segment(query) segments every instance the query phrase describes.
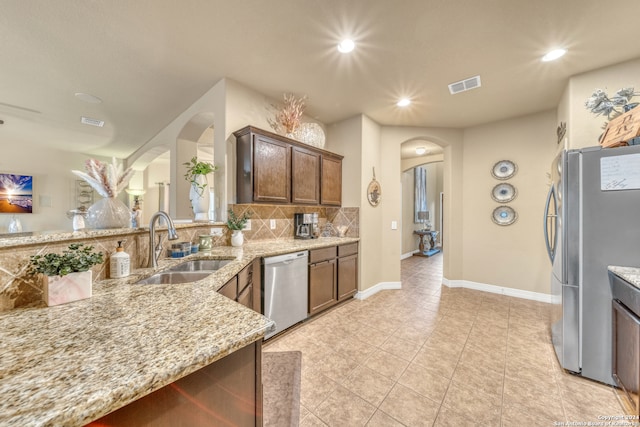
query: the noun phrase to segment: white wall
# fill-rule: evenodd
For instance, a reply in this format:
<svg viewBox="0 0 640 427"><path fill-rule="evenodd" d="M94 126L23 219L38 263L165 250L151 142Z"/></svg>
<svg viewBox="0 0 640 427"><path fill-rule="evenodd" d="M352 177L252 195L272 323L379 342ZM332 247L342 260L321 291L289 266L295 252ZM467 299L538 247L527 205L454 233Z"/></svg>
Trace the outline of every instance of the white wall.
<svg viewBox="0 0 640 427"><path fill-rule="evenodd" d="M555 133L556 110L474 127L464 130L463 185L462 196L464 201L462 234L463 242L463 279L469 281L541 293L549 293L550 263L547 256L542 235L542 218L546 196L549 188L548 172L556 149ZM500 205L491 198L491 191L496 184L503 182L493 178L490 172L495 163L506 158L516 163L518 167L516 175L508 180L517 190L517 199L508 203L518 214L517 222L509 226L498 226L491 219L492 210Z"/></svg>

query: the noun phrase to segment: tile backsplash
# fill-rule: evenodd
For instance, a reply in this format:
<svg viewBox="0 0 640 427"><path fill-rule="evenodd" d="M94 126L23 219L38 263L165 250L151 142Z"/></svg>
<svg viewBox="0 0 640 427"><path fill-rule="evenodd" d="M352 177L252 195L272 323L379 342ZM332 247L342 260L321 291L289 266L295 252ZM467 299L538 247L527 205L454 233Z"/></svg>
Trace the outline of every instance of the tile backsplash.
<svg viewBox="0 0 640 427"><path fill-rule="evenodd" d="M348 227L345 237L359 237L359 208L336 208L312 206L269 205L254 204L228 205L239 216L249 211L251 217L251 230L243 230L244 237L246 241L285 238L292 238L294 234L294 213L318 213L320 231L322 231L327 223L331 222L334 227L341 226ZM271 220L275 220L276 229L271 229Z"/></svg>

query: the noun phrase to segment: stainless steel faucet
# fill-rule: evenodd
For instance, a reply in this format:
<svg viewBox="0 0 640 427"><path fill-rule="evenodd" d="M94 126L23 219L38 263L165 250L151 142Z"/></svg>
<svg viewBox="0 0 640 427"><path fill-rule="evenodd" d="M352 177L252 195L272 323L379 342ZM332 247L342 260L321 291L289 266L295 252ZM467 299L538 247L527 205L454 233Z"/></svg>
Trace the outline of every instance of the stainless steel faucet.
<svg viewBox="0 0 640 427"><path fill-rule="evenodd" d="M157 261L162 250L162 236L159 236L157 246L155 242L155 225L156 221L159 217L163 217L167 222L168 226L168 240L174 240L179 239L172 220L166 212L162 211L158 211L151 216L149 227L150 238L149 249L149 259L148 266L154 268L158 267L158 263Z"/></svg>

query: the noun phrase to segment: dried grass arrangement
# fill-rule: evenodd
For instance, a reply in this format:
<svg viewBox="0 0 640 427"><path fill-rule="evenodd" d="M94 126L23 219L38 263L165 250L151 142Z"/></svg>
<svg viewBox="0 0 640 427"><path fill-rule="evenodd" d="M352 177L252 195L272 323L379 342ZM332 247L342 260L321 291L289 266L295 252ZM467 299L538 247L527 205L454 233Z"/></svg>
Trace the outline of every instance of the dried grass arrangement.
<svg viewBox="0 0 640 427"><path fill-rule="evenodd" d="M301 123L301 118L306 107L306 95L301 98L297 98L292 94L284 94L284 102L281 108L272 104L272 106L277 110L274 119L267 119L271 127L278 133L287 135L291 135L297 130Z"/></svg>
<svg viewBox="0 0 640 427"><path fill-rule="evenodd" d="M122 164L118 163L115 158L112 158L112 163L102 162L95 159L86 159L85 166L86 173L78 170L72 170L71 172L91 185L102 197L109 198L115 198L127 185L134 172L131 167L123 171Z"/></svg>

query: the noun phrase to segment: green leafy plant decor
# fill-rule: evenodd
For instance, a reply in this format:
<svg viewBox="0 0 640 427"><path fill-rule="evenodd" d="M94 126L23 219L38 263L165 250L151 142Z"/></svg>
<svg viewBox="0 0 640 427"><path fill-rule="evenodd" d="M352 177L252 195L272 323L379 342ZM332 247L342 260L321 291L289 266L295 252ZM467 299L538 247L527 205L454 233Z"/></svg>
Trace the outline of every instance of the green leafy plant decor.
<svg viewBox="0 0 640 427"><path fill-rule="evenodd" d="M85 246L83 243L69 244L68 249L63 251L62 254L52 253L41 255L35 255L30 257L31 266L29 272L32 274L42 273L48 276L64 276L70 273L87 271L92 267L104 261L103 254L98 252L93 252L93 246Z"/></svg>
<svg viewBox="0 0 640 427"><path fill-rule="evenodd" d="M227 226L230 230L243 230L245 227L248 220L251 216L250 212L246 212L239 218L232 209L228 209L228 213Z"/></svg>
<svg viewBox="0 0 640 427"><path fill-rule="evenodd" d="M197 190L200 195L202 195L208 183L199 184L196 180L196 175L208 175L208 174L216 171L218 167L209 162L199 161L195 155L189 162L182 163L187 167L187 171L184 176L186 180L190 182Z"/></svg>

